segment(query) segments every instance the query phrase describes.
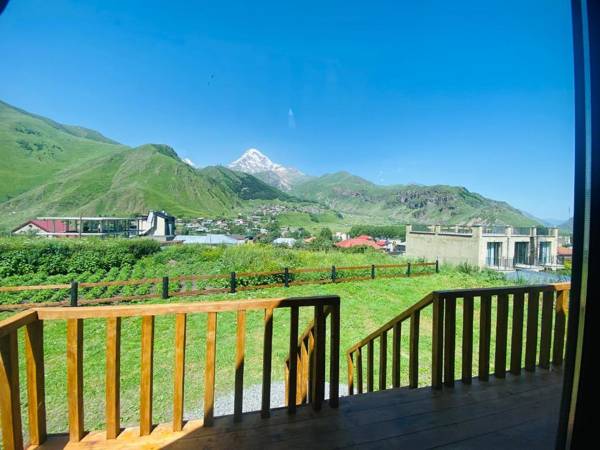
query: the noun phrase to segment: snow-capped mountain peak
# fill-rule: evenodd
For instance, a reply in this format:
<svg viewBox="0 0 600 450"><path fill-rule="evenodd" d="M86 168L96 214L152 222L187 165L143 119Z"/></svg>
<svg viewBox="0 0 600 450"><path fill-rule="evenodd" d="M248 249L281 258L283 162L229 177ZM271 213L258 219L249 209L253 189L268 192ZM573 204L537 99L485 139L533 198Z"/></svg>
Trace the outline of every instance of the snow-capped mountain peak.
<svg viewBox="0 0 600 450"><path fill-rule="evenodd" d="M269 184L285 191L289 191L294 183L306 176L296 169L283 166L274 162L259 150L254 148L250 148L239 158L228 165L229 168L235 170L255 175L262 180Z"/></svg>

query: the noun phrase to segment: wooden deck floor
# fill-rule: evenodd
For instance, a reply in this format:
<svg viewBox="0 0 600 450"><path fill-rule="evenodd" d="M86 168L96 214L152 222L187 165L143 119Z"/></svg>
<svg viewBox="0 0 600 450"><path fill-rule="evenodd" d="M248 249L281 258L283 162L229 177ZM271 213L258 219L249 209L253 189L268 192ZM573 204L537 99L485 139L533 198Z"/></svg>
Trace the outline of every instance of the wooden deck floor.
<svg viewBox="0 0 600 450"><path fill-rule="evenodd" d="M264 420L256 413L245 414L242 423L234 424L230 416L215 419L215 427L203 428L199 422L189 422L183 432L171 433L167 426L158 426L149 437L139 438L136 429L125 430L116 440L105 441L102 433L91 433L80 443L66 448L155 448L178 449L200 448L247 449L328 449L336 448L397 449L443 448L466 449L527 448L528 450L553 448L562 386L561 372L539 370L534 374L525 373L518 377L508 375L503 381L491 377L489 382L479 382L476 378L470 386L458 382L454 388L434 392L429 388L411 390L404 388L341 398L339 410L333 410L325 404L322 411L316 413L309 407L301 407L295 416L289 416L284 409L274 411L270 419ZM56 436L51 438L42 448L62 448L66 443L66 437Z"/></svg>

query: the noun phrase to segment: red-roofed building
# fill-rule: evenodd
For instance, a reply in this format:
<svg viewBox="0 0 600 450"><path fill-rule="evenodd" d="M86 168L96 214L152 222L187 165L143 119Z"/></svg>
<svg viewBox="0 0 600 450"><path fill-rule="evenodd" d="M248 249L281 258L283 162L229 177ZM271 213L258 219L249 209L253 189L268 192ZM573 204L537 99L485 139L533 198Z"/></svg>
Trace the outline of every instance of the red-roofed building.
<svg viewBox="0 0 600 450"><path fill-rule="evenodd" d="M59 220L47 219L36 219L28 221L16 228L11 232L14 234L39 234L43 235L57 233L67 233L67 227L65 222Z"/></svg>
<svg viewBox="0 0 600 450"><path fill-rule="evenodd" d="M559 264L564 264L565 261L571 261L572 259L572 247L567 247L559 246L557 249L557 259Z"/></svg>
<svg viewBox="0 0 600 450"><path fill-rule="evenodd" d="M385 244L381 244L380 242L376 242L372 237L366 235L362 235L357 237L341 241L335 244L338 247L342 248L346 248L366 246L371 247L377 249L384 249Z"/></svg>

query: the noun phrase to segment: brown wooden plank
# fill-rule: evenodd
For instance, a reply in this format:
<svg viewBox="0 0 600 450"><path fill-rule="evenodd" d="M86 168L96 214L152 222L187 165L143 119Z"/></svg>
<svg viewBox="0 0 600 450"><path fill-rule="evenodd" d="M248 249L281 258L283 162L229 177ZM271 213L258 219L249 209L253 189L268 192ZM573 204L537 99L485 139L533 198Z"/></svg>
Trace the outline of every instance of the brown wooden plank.
<svg viewBox="0 0 600 450"><path fill-rule="evenodd" d="M217 312L212 312L207 315L206 349L204 399L204 426L212 426L214 422L214 404L215 382L216 348L217 320Z"/></svg>
<svg viewBox="0 0 600 450"><path fill-rule="evenodd" d="M374 368L374 341L370 341L367 345L367 392L373 392Z"/></svg>
<svg viewBox="0 0 600 450"><path fill-rule="evenodd" d="M152 430L152 408L153 386L153 362L154 340L154 316L146 316L142 318L141 341L140 389L140 436L147 436Z"/></svg>
<svg viewBox="0 0 600 450"><path fill-rule="evenodd" d="M479 360L478 375L480 380L484 381L488 381L489 377L490 355L491 316L491 294L487 294L481 295L480 314L480 329L479 352Z"/></svg>
<svg viewBox="0 0 600 450"><path fill-rule="evenodd" d="M419 339L420 317L420 311L418 309L412 313L410 321L410 329L409 352L409 388L416 388L418 385L419 354Z"/></svg>
<svg viewBox="0 0 600 450"><path fill-rule="evenodd" d="M265 310L264 323L263 359L263 370L262 393L261 416L264 418L269 417L270 413L271 380L272 348L273 324L273 308L269 308Z"/></svg>
<svg viewBox="0 0 600 450"><path fill-rule="evenodd" d="M537 348L538 324L539 298L540 291L536 289L531 289L529 293L527 305L526 345L525 354L525 370L530 372L535 371Z"/></svg>
<svg viewBox="0 0 600 450"><path fill-rule="evenodd" d="M330 315L331 327L330 356L330 384L329 403L330 407L335 408L339 407L339 362L340 340L340 303L339 301L332 306Z"/></svg>
<svg viewBox="0 0 600 450"><path fill-rule="evenodd" d="M299 308L294 306L295 307L290 308L290 329L288 358L288 372L287 383L288 387L287 392L287 399L288 413L295 413L296 409L297 380L298 334L298 330Z"/></svg>
<svg viewBox="0 0 600 450"><path fill-rule="evenodd" d="M512 333L511 338L511 353L510 372L515 375L519 375L521 373L521 369L523 346L523 330L524 308L524 294L522 292L514 294L513 299Z"/></svg>
<svg viewBox="0 0 600 450"><path fill-rule="evenodd" d="M83 320L79 319L68 319L67 324L67 393L68 406L69 438L70 442L79 442L84 434L83 395Z"/></svg>
<svg viewBox="0 0 600 450"><path fill-rule="evenodd" d="M497 300L496 338L495 355L495 377L500 378L505 378L506 370L507 343L508 323L508 294L499 294Z"/></svg>
<svg viewBox="0 0 600 450"><path fill-rule="evenodd" d="M18 340L17 331L15 330L10 333L0 336L0 413L3 447L7 450L23 449L23 441L20 402L18 355Z"/></svg>
<svg viewBox="0 0 600 450"><path fill-rule="evenodd" d="M462 346L462 382L466 384L471 384L472 379L473 351L473 326L474 304L474 300L472 295L468 295L463 298L463 323Z"/></svg>
<svg viewBox="0 0 600 450"><path fill-rule="evenodd" d="M29 440L31 445L41 445L47 438L46 423L45 390L43 343L43 322L38 320L27 325L25 329L25 348L27 379L28 405L29 429Z"/></svg>
<svg viewBox="0 0 600 450"><path fill-rule="evenodd" d="M444 385L448 387L454 387L455 369L455 352L456 330L456 297L450 295L445 298L444 313L444 366Z"/></svg>
<svg viewBox="0 0 600 450"><path fill-rule="evenodd" d="M4 320L0 321L0 337L7 335L30 323L34 322L38 320L38 316L37 311L33 310L28 310L13 315Z"/></svg>
<svg viewBox="0 0 600 450"><path fill-rule="evenodd" d="M246 317L246 313L243 309L237 312L236 348L235 361L236 366L235 371L234 417L234 421L240 421L242 417L243 407L243 384L244 376L245 354Z"/></svg>
<svg viewBox="0 0 600 450"><path fill-rule="evenodd" d="M114 439L119 435L120 431L120 362L121 318L109 318L106 322L106 343L105 398L106 434L107 439Z"/></svg>
<svg viewBox="0 0 600 450"><path fill-rule="evenodd" d="M352 353L348 353L347 356L348 381L348 395L350 396L354 395L354 354Z"/></svg>
<svg viewBox="0 0 600 450"><path fill-rule="evenodd" d="M552 340L551 342L553 312L554 306L554 292L550 291L545 291L543 292L540 342L539 366L547 370L550 366L550 356Z"/></svg>
<svg viewBox="0 0 600 450"><path fill-rule="evenodd" d="M387 368L387 332L383 332L379 339L379 390L386 390Z"/></svg>
<svg viewBox="0 0 600 450"><path fill-rule="evenodd" d="M443 367L443 343L444 313L444 297L436 297L433 302L432 323L432 386L434 389L438 389L442 387ZM412 320L411 322L411 333L412 331ZM412 358L412 347L410 353ZM417 387L416 383L413 387Z"/></svg>
<svg viewBox="0 0 600 450"><path fill-rule="evenodd" d="M325 362L326 328L324 309L323 304L317 304L314 308L314 341L315 339L314 355L313 376L312 380L313 384L312 388L313 392L312 405L314 410L320 410L324 400L325 386Z"/></svg>
<svg viewBox="0 0 600 450"><path fill-rule="evenodd" d="M552 364L557 367L562 365L564 352L566 323L566 316L568 292L569 291L564 290L558 291L555 312L554 338L553 343L553 349Z"/></svg>
<svg viewBox="0 0 600 450"><path fill-rule="evenodd" d="M174 367L173 413L172 427L173 431L181 431L183 424L184 405L185 373L186 345L186 339L187 317L185 314L177 314L175 320L175 344Z"/></svg>
<svg viewBox="0 0 600 450"><path fill-rule="evenodd" d="M400 387L401 381L401 327L401 323L399 322L394 325L393 329L392 344L392 386L396 388Z"/></svg>
<svg viewBox="0 0 600 450"><path fill-rule="evenodd" d="M301 397L301 403L307 403L310 382L309 381L310 361L309 344L309 340L308 336L303 338L301 348L301 362L302 360L301 368L302 372Z"/></svg>
<svg viewBox="0 0 600 450"><path fill-rule="evenodd" d="M358 394L362 394L363 392L363 378L362 355L362 348L359 348L356 352L356 359L357 381L357 390Z"/></svg>

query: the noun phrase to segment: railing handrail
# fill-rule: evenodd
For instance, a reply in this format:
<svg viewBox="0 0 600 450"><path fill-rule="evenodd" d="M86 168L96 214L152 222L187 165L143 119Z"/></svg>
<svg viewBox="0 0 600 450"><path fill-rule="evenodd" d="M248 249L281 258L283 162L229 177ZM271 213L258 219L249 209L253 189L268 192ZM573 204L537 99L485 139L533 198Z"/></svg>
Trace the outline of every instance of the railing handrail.
<svg viewBox="0 0 600 450"><path fill-rule="evenodd" d="M368 344L368 342L378 337L385 332L393 328L395 324L402 322L410 317L414 312L422 310L433 302L435 295L433 292L428 294L419 301L398 315L351 347L347 351L348 355Z"/></svg>

